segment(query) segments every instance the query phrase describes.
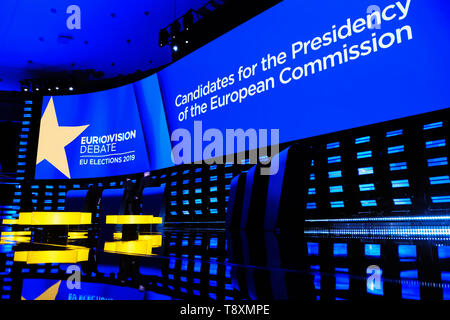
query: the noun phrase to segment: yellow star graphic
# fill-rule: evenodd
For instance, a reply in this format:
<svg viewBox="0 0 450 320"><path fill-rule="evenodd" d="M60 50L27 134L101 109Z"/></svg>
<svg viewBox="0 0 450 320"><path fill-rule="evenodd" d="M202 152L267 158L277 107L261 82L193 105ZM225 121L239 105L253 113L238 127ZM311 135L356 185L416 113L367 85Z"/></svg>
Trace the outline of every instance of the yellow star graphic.
<svg viewBox="0 0 450 320"><path fill-rule="evenodd" d="M55 300L56 297L58 293L61 282L62 281L59 281L53 285L36 298L33 300ZM26 300L22 295L21 300Z"/></svg>
<svg viewBox="0 0 450 320"><path fill-rule="evenodd" d="M37 165L44 160L46 160L67 177L71 179L65 147L79 136L89 125L79 126L59 126L52 96L49 101L46 109L41 119L41 124L38 144L37 159L36 165Z"/></svg>

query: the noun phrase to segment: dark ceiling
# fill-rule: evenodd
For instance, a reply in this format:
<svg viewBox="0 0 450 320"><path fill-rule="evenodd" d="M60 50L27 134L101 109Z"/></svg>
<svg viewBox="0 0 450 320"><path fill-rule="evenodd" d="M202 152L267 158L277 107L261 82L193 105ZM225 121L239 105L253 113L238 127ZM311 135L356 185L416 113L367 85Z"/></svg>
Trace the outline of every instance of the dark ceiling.
<svg viewBox="0 0 450 320"><path fill-rule="evenodd" d="M205 0L131 0L127 1L123 0L1 0L0 5L0 91L20 91L20 80L50 77L75 70L95 70L107 78L130 74L139 70L143 71L159 67L171 61L170 46L159 48L158 41L159 30L187 12L190 8L197 9L209 1ZM66 22L72 15L66 11L70 5L77 5L80 9L80 29L69 29Z"/></svg>

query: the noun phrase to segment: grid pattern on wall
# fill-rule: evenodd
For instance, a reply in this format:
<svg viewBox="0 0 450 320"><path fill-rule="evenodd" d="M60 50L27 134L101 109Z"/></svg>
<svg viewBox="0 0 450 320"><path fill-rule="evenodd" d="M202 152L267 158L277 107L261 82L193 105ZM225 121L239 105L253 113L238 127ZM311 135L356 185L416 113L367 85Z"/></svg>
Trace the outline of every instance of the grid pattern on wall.
<svg viewBox="0 0 450 320"><path fill-rule="evenodd" d="M378 299L384 297L390 299L420 300L424 296L438 300L450 300L450 285L448 281L450 248L448 242L412 241L357 240L309 238L307 244L309 267L314 277L314 287L317 300L342 300L367 298ZM380 275L381 279L379 283L370 280L370 276L374 274ZM429 265L437 266L430 270ZM325 275L335 275L330 277Z"/></svg>
<svg viewBox="0 0 450 320"><path fill-rule="evenodd" d="M313 157L308 175L310 180L307 190L297 190L307 199L304 213L306 219L329 217L335 218L356 216L445 214L450 207L450 198L448 158L449 108L434 112L391 121L282 144L280 151L296 142L313 150ZM166 222L201 222L224 222L231 179L252 166L247 159L238 164L181 165L153 171L151 175L155 186L164 186L166 191ZM39 104L29 104L31 121L24 120L24 128L30 124L29 133L23 133L27 138L19 148L26 149L26 158L21 158L20 184L14 198L18 210L23 209L27 200L32 202L26 205L33 210L55 211L64 210L66 191L73 189L83 189L93 185L105 188L121 188L127 177L138 183L141 174L94 179L33 181L34 163L39 129L40 109Z"/></svg>
<svg viewBox="0 0 450 320"><path fill-rule="evenodd" d="M309 186L306 191L307 202L305 210L307 218L329 218L350 217L356 215L397 215L446 214L450 206L450 185L448 161L449 153L448 143L449 123L449 108L440 112L388 122L325 136L312 146L315 153L309 172Z"/></svg>
<svg viewBox="0 0 450 320"><path fill-rule="evenodd" d="M180 233L176 232L172 233L169 232L166 236L165 253L170 258L163 261L162 274L162 281L156 284L166 290L172 296L186 297L198 296L199 298L217 300L231 300L235 299L235 293L232 285L231 272L231 266L228 260L226 252L227 246L225 237L221 234L215 234L211 232Z"/></svg>
<svg viewBox="0 0 450 320"><path fill-rule="evenodd" d="M24 97L14 97L2 98L2 107L6 107L7 110L3 110L5 119L5 130L2 130L2 138L8 141L2 141L2 156L3 164L7 164L0 171L0 219L13 219L17 218L20 210L20 203L22 195L22 186L25 179L27 157L29 153L28 144L30 136L32 114L31 113L33 101ZM1 224L0 229L1 236L0 239L0 295L2 300L10 298L12 290L12 279L10 275L13 259L11 236L12 226ZM11 112L8 112L8 108L14 108ZM13 146L14 150L8 147Z"/></svg>

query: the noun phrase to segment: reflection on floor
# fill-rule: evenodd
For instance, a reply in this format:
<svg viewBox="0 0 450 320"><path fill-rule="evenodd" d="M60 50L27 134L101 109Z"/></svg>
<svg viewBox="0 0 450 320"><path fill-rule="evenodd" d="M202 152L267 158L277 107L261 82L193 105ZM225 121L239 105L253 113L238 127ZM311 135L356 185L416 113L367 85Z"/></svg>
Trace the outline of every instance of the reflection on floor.
<svg viewBox="0 0 450 320"><path fill-rule="evenodd" d="M0 277L1 299L6 300L69 300L130 299L134 300L167 299L202 299L225 300L275 299L339 300L418 299L450 300L450 239L438 234L412 240L380 234L373 238L362 232L347 232L335 233L311 231L305 233L231 232L218 229L200 230L166 230L162 232L140 232L131 225L123 230L106 235L90 230L74 230L62 237L63 232L58 229L53 238L50 231L41 234L37 228L29 230L2 232L0 243Z"/></svg>

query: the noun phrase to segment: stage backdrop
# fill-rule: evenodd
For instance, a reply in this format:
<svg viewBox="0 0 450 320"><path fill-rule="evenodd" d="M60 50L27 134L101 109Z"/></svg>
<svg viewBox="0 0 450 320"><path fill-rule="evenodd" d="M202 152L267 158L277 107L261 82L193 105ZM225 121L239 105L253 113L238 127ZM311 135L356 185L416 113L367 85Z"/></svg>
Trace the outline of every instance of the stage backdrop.
<svg viewBox="0 0 450 320"><path fill-rule="evenodd" d="M143 133L134 93L133 84L101 92L80 95L44 97L39 138L35 175L36 179L45 179L90 178L130 174L147 171L149 167L148 157Z"/></svg>
<svg viewBox="0 0 450 320"><path fill-rule="evenodd" d="M307 1L286 0L161 71L158 74L170 131L183 127L194 133L194 121L202 121L202 130L217 128L224 132L228 128L279 129L280 141L285 142L450 107L450 62L447 55L450 50L450 2L446 0L357 0L337 1L333 0ZM367 12L378 11L373 18L368 20Z"/></svg>
<svg viewBox="0 0 450 320"><path fill-rule="evenodd" d="M206 129L219 129L227 140L226 130L249 129L279 129L279 142L286 142L446 108L450 106L450 62L448 58L450 47L450 1L442 0L348 0L344 2L331 0L311 1L286 0L164 69L157 74L131 85L103 92L76 96L45 97L44 101L37 160L36 178L43 179L97 177L141 172L171 166L171 147L178 143L169 139L178 128L191 134L192 147L198 142L203 148L211 142L203 142ZM191 149L192 161L201 160L203 154ZM114 145L114 150L105 149L109 142ZM235 148L232 153L243 150Z"/></svg>

